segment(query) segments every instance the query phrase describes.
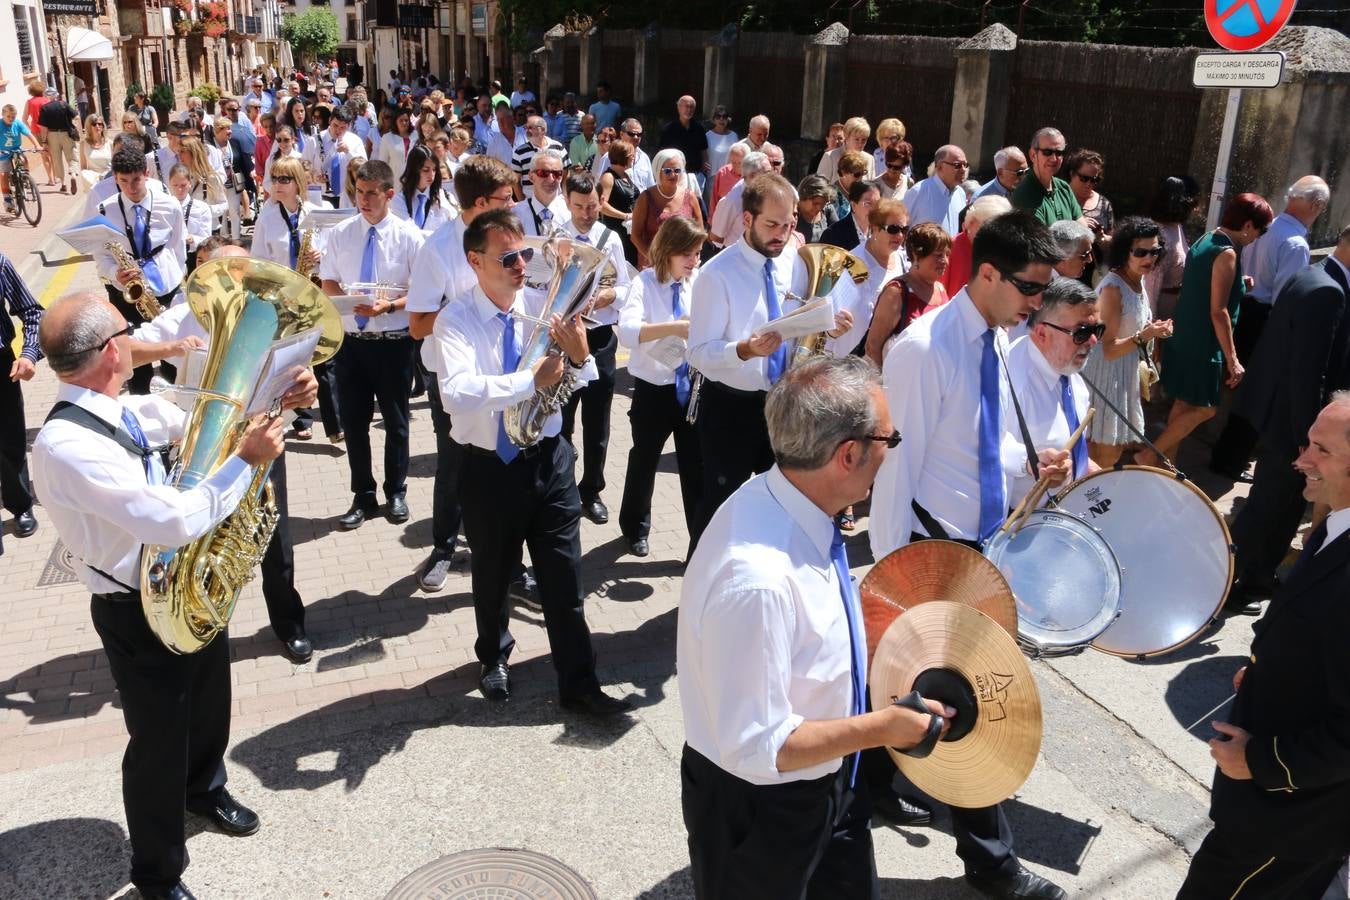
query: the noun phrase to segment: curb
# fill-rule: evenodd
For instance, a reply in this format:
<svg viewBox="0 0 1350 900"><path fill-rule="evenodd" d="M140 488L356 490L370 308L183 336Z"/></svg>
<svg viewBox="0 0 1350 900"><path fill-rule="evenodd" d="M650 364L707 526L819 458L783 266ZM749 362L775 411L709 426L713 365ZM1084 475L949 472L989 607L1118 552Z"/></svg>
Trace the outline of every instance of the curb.
<svg viewBox="0 0 1350 900"><path fill-rule="evenodd" d="M16 270L23 281L36 296L35 285L44 274L49 274L48 269L58 267L47 265L50 261L68 258L74 251L67 247L66 255L61 255L60 250L64 243L56 234L70 225L83 212L83 202L70 208L66 214L49 232L45 238L16 265Z"/></svg>

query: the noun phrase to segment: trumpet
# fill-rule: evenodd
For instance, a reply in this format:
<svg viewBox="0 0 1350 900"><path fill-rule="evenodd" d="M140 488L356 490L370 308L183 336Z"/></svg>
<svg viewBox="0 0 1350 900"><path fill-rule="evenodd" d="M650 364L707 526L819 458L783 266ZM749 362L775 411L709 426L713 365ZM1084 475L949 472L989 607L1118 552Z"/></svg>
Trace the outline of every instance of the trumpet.
<svg viewBox="0 0 1350 900"><path fill-rule="evenodd" d="M132 280L120 288L125 299L134 306L145 321L150 321L162 313L163 309L145 277L140 265L127 249L117 242L108 242L104 247L112 256L119 269L134 269L136 273Z"/></svg>
<svg viewBox="0 0 1350 900"><path fill-rule="evenodd" d="M372 299L387 300L403 296L407 293L409 285L403 283L385 282L355 282L343 284L343 290L350 294L362 294L370 296Z"/></svg>

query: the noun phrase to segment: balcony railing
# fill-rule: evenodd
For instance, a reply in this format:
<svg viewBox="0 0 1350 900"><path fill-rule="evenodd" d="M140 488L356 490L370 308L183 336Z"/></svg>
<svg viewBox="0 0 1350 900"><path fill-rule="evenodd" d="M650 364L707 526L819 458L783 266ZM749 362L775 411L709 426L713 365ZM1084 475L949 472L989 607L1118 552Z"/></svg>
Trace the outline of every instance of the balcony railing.
<svg viewBox="0 0 1350 900"><path fill-rule="evenodd" d="M234 31L241 34L262 34L261 17L255 16L245 16L237 14L234 17Z"/></svg>

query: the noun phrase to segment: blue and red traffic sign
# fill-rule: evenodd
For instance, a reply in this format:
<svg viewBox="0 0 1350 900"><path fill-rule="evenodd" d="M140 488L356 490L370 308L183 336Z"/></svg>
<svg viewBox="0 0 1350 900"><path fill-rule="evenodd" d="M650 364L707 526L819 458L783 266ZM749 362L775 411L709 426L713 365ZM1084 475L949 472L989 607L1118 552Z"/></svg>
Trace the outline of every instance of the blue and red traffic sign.
<svg viewBox="0 0 1350 900"><path fill-rule="evenodd" d="M1287 23L1298 0L1205 0L1204 9L1206 23L1211 35L1219 45L1229 50L1241 52L1257 49L1273 38Z"/></svg>

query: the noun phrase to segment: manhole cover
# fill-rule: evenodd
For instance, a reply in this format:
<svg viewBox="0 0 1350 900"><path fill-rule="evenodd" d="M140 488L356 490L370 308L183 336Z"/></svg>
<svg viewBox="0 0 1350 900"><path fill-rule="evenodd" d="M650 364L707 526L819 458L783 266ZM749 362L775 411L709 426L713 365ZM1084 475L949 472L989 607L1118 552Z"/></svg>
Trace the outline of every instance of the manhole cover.
<svg viewBox="0 0 1350 900"><path fill-rule="evenodd" d="M494 848L467 851L438 859L411 873L390 891L385 900L526 900L597 900L597 895L579 874L556 860L538 853L521 849Z"/></svg>
<svg viewBox="0 0 1350 900"><path fill-rule="evenodd" d="M78 581L74 566L73 556L63 543L58 540L51 553L37 582L37 587L46 587L73 583Z"/></svg>

